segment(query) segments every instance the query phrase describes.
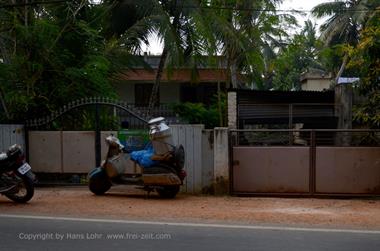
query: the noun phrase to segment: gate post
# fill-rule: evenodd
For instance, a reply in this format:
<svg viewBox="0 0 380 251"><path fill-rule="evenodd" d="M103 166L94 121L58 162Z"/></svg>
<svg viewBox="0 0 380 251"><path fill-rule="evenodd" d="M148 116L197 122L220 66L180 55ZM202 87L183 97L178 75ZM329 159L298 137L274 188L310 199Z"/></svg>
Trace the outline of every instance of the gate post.
<svg viewBox="0 0 380 251"><path fill-rule="evenodd" d="M101 145L100 120L99 108L99 104L96 104L95 107L95 159L96 167L99 167L101 162Z"/></svg>
<svg viewBox="0 0 380 251"><path fill-rule="evenodd" d="M313 195L316 193L316 132L315 130L311 130L310 133L310 144L309 169L309 192L312 196Z"/></svg>
<svg viewBox="0 0 380 251"><path fill-rule="evenodd" d="M220 127L214 128L214 190L215 194L220 195L229 193L230 182L229 171L229 146L228 139L229 141L228 134L228 128Z"/></svg>

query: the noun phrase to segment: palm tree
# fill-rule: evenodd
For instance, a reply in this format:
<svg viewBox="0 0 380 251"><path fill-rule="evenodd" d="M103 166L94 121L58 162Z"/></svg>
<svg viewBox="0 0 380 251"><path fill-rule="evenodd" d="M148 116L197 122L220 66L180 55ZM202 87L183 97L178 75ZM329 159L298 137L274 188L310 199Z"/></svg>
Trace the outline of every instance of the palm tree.
<svg viewBox="0 0 380 251"><path fill-rule="evenodd" d="M212 28L210 22L210 13L205 13L206 9L202 8L203 1L189 0L185 1L179 0L148 0L144 1L124 0L118 2L113 12L113 24L118 30L120 37L130 48L134 48L132 52L137 52L141 51L141 43L149 44L149 35L156 34L164 46L161 55L156 75L149 102L149 112L152 109L156 102L161 79L164 68L169 68L185 64L195 69L204 54L212 55L216 53L216 43L212 33ZM115 2L111 0L106 2Z"/></svg>
<svg viewBox="0 0 380 251"><path fill-rule="evenodd" d="M376 1L366 0L335 0L337 1L323 3L318 5L312 9L312 13L316 18L329 17L325 23L320 27L321 33L321 40L324 41L326 46L331 46L341 44L356 45L359 40L359 36L360 32L365 25L367 19L374 10L374 5L380 5ZM335 84L342 74L346 67L346 65L349 59L348 53L345 53L343 57L342 63L336 75Z"/></svg>
<svg viewBox="0 0 380 251"><path fill-rule="evenodd" d="M222 53L227 59L231 77L231 84L233 88L238 88L240 84L238 82L238 72L243 72L249 82L254 82L258 86L264 87L263 82L270 71L270 61L276 56L275 49L282 46L282 41L287 35L284 28L281 27L282 23L291 24L295 24L295 19L290 15L281 15L276 12L276 7L283 0L268 0L252 1L248 0L230 1L226 5L226 1L220 0L212 0L210 5L215 8L220 8L218 15L223 19L226 24L220 27L216 27L215 30L220 30L219 35L219 40L221 43Z"/></svg>

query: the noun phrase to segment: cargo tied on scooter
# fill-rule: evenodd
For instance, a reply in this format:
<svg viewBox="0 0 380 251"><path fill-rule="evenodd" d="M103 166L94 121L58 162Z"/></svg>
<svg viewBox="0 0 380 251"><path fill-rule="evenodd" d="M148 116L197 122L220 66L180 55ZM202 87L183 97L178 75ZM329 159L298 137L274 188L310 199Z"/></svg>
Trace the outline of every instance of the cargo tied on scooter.
<svg viewBox="0 0 380 251"><path fill-rule="evenodd" d="M165 122L164 117L159 117L148 121L149 129L149 142L144 145L143 149L135 149L129 145L123 145L117 137L111 135L106 138L106 142L108 146L107 158L102 162L101 166L94 169L88 174L89 188L94 194L99 195L106 193L113 185L134 185L149 192L157 191L161 198L174 198L177 194L186 176L184 168L185 156L183 145L175 146L174 147L170 128Z"/></svg>

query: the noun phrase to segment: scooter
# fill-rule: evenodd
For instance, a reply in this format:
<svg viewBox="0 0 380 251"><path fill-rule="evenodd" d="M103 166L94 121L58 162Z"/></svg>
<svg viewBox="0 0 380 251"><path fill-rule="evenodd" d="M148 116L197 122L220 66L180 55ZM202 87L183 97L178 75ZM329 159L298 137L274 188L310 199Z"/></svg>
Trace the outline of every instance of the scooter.
<svg viewBox="0 0 380 251"><path fill-rule="evenodd" d="M141 189L148 191L148 193L156 190L161 198L174 198L177 194L187 174L184 169L185 157L184 149L182 145L176 146L172 145L172 139L170 129L164 121L164 117L159 117L151 120L148 122L150 129L149 133L150 141L147 145L144 150L134 151L129 151L125 146L120 143L119 139L111 135L106 138L106 142L108 149L106 159L102 162L101 166L94 169L88 174L88 183L90 191L97 195L101 195L107 192L113 185L134 185Z"/></svg>
<svg viewBox="0 0 380 251"><path fill-rule="evenodd" d="M26 203L33 197L34 193L34 188L35 176L32 171L30 166L25 160L25 156L20 145L15 145L9 146L9 149L5 152L0 153L0 194L4 195L10 199L16 202L21 203Z"/></svg>

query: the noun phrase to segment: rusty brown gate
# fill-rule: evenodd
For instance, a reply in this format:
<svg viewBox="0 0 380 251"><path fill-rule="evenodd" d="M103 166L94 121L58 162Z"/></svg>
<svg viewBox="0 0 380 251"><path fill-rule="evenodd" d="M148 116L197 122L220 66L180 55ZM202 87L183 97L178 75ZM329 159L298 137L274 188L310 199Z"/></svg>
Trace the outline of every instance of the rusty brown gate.
<svg viewBox="0 0 380 251"><path fill-rule="evenodd" d="M231 193L235 195L257 195L261 194L276 195L356 195L380 195L380 130L345 130L323 129L314 130L262 129L254 130L230 130L230 159Z"/></svg>

